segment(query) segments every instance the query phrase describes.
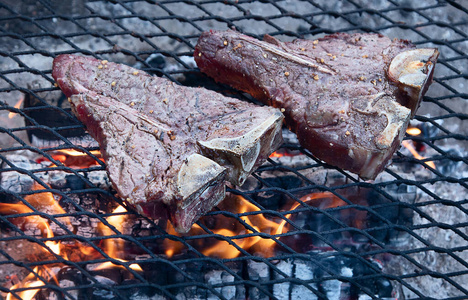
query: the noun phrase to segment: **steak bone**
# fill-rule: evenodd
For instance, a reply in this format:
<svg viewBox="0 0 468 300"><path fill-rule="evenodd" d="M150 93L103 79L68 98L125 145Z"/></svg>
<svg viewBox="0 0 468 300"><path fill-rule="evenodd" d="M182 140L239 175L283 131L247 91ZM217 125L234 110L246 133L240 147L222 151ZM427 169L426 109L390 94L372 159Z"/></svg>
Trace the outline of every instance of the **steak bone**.
<svg viewBox="0 0 468 300"><path fill-rule="evenodd" d="M404 51L393 58L389 66L388 75L391 80L396 83L403 94L399 99L401 104L411 109L413 117L419 107L422 96L427 90L432 81L435 64L439 55L439 51L437 49L429 48L422 48L420 49L416 49Z"/></svg>
<svg viewBox="0 0 468 300"><path fill-rule="evenodd" d="M218 138L207 141L198 141L202 152L207 156L212 158L220 164L224 166L229 170L227 180L236 185L242 185L248 176L255 169L270 155L270 149L274 149L278 148L282 141L281 136L277 133L281 131L283 115L278 111L273 114L257 127L245 134L241 136L233 138Z"/></svg>

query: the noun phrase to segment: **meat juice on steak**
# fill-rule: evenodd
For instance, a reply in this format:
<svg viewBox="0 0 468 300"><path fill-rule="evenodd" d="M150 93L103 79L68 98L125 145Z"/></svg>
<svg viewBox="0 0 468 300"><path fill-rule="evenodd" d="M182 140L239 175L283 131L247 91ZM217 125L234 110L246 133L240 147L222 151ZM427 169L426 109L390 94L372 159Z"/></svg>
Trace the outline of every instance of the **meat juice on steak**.
<svg viewBox="0 0 468 300"><path fill-rule="evenodd" d="M52 75L71 103L75 114L86 126L89 132L98 142L107 165L109 176L119 195L143 214L156 219L170 219L177 231L186 232L197 219L225 197L225 181L240 185L282 142L281 129L283 117L279 110L269 107L261 107L200 88L183 87L163 78L154 77L130 67L93 58L70 55L61 55L54 59Z"/></svg>
<svg viewBox="0 0 468 300"><path fill-rule="evenodd" d="M374 179L383 169L401 143L409 121L419 106L421 99L431 82L434 66L439 52L435 49L416 49L410 42L403 40L393 40L378 34L333 34L317 40L297 40L290 42L282 42L268 35L261 41L234 31L212 31L202 33L195 48L194 56L200 70L220 82L249 93L264 103L282 110L289 128L296 133L302 146L308 149L317 157L330 164L355 173L365 179Z"/></svg>

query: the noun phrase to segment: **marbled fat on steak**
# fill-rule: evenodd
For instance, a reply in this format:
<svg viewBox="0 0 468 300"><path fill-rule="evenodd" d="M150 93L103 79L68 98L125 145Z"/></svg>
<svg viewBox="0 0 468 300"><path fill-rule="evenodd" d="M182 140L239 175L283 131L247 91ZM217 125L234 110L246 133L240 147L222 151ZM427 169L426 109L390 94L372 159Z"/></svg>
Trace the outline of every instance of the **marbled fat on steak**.
<svg viewBox="0 0 468 300"><path fill-rule="evenodd" d="M330 164L353 172L365 179L374 179L383 169L401 143L408 123L418 107L422 97L432 80L432 73L439 52L435 49L416 49L410 42L403 40L392 40L379 34L333 34L317 40L298 40L284 43L268 35L261 41L234 31L205 31L200 37L195 49L194 56L199 68L217 81L249 93L266 104L283 109L288 127L296 133L301 144L319 158Z"/></svg>
<svg viewBox="0 0 468 300"><path fill-rule="evenodd" d="M168 80L152 76L127 66L85 57L70 55L60 55L54 61L52 75L64 93L69 97L74 113L86 126L89 132L99 143L111 181L120 196L147 216L158 219L170 219L177 231L186 232L197 219L224 198L226 180L239 185L282 143L281 130L283 117L279 110L269 107L261 107L224 96L204 89L179 86Z"/></svg>

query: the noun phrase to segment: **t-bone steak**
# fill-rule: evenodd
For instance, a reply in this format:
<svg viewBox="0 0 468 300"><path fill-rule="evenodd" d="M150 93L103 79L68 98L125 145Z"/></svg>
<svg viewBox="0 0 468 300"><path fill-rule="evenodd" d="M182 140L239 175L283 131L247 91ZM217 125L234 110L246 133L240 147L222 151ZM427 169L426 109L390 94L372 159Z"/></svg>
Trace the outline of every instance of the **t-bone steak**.
<svg viewBox="0 0 468 300"><path fill-rule="evenodd" d="M315 40L297 40L290 42L282 42L268 35L261 41L228 29L228 31L210 31L202 33L195 48L194 56L199 68L217 81L246 92L268 105L279 108L284 112L287 126L296 133L302 146L308 149L317 157L330 164L353 172L365 179L374 179L383 169L401 143L409 121L416 111L424 94L431 82L435 63L439 53L436 49L417 49L407 40L393 40L378 34L334 34Z"/></svg>
<svg viewBox="0 0 468 300"><path fill-rule="evenodd" d="M205 89L180 86L164 78L154 77L131 67L87 57L71 55L61 55L54 59L52 75L61 89L69 98L74 113L86 126L89 132L99 143L112 182L119 195L140 212L155 219L170 219L178 232L187 232L195 221L225 197L225 180L239 186L282 142L281 129L283 117L279 109L258 106L222 95Z"/></svg>

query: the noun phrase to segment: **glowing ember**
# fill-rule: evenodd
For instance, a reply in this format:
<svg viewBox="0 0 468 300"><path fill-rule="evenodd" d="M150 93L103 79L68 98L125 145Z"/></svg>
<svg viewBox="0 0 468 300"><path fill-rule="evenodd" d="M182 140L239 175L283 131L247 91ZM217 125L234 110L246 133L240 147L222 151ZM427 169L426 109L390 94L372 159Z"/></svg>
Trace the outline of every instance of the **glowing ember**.
<svg viewBox="0 0 468 300"><path fill-rule="evenodd" d="M424 160L426 158L419 154L410 141L405 140L405 141L402 142L402 145L408 149L416 159L420 160ZM434 170L436 167L433 161L427 161L423 163Z"/></svg>
<svg viewBox="0 0 468 300"><path fill-rule="evenodd" d="M22 224L23 226L26 224L36 224L37 228L41 229L42 232L45 232L45 237L50 238L55 237L49 225L47 220L39 216L35 215L28 215L23 217L21 216L14 218L11 222L17 225ZM19 214L29 214L34 212L33 210L24 204L14 204L0 203L0 214L4 215ZM45 243L47 247L49 247L52 252L56 254L60 254L60 243L52 241L46 241Z"/></svg>
<svg viewBox="0 0 468 300"><path fill-rule="evenodd" d="M63 149L56 151L52 154L52 158L56 161L59 161L66 166L71 168L80 169L89 167L99 165L98 161L86 153L72 149ZM93 150L89 152L98 158L99 160L104 161L99 150ZM47 158L43 157L37 160L38 163L45 161L49 161ZM53 162L49 167L54 167L56 166Z"/></svg>
<svg viewBox="0 0 468 300"><path fill-rule="evenodd" d="M263 238L257 234L262 233L272 234L279 225L275 222L268 219L262 214L247 214L254 212L259 212L260 209L242 197L238 196L235 198L239 209L239 215L246 214L245 216L240 216L240 219L253 229L253 231L246 228L240 228L240 230L231 230L223 228L221 229L213 230L214 234L218 234L222 237L231 237L230 242L222 241L206 249L202 250L202 253L207 256L213 256L225 258L233 258L238 256L242 253L237 249L240 248L252 252L262 253L264 256L268 257L273 255L273 248L276 242L270 238ZM241 238L237 238L235 236L253 234L251 237Z"/></svg>
<svg viewBox="0 0 468 300"><path fill-rule="evenodd" d="M107 269L116 268L126 269L125 266L112 263L113 262L105 262L96 267L94 270L95 271ZM141 267L137 264L131 264L130 263L129 268L135 271L138 271L142 272L143 271ZM115 258L117 260L123 262L127 262L126 260Z"/></svg>
<svg viewBox="0 0 468 300"><path fill-rule="evenodd" d="M14 108L19 109L21 106L24 100L24 99L22 96L14 106ZM10 119L14 117L17 113L11 112L8 114L8 118L10 118Z"/></svg>
<svg viewBox="0 0 468 300"><path fill-rule="evenodd" d="M281 149L279 150L274 152L268 157L273 158L278 158L286 156L292 157L293 156L303 155L302 154L300 151L290 151Z"/></svg>
<svg viewBox="0 0 468 300"><path fill-rule="evenodd" d="M279 153L277 151L273 152L270 156L270 158L281 157L285 155L281 153Z"/></svg>
<svg viewBox="0 0 468 300"><path fill-rule="evenodd" d="M78 151L74 149L62 149L58 151L58 152L71 156L88 156L88 154L80 151ZM90 153L96 156L100 156L101 154L99 150L91 150Z"/></svg>
<svg viewBox="0 0 468 300"><path fill-rule="evenodd" d="M421 130L419 128L415 127L409 127L408 129L407 127L406 133L412 136L417 136L421 134Z"/></svg>

